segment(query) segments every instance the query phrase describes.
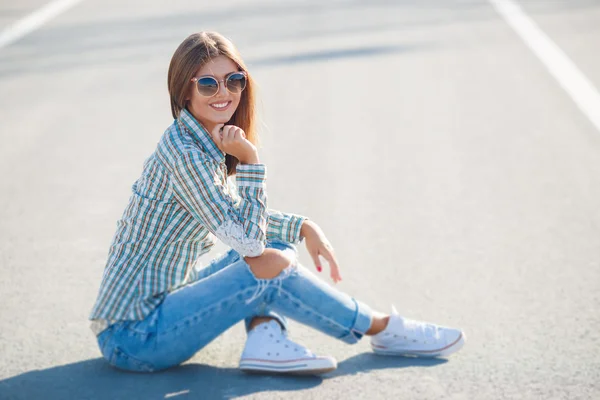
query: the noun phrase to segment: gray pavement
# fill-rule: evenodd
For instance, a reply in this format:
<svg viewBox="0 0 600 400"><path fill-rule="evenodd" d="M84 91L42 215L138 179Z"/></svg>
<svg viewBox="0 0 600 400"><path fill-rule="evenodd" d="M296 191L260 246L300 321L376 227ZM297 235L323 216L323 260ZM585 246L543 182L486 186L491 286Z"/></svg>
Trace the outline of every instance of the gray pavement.
<svg viewBox="0 0 600 400"><path fill-rule="evenodd" d="M12 45L0 49L0 363L0 399L267 398L314 399L600 399L600 163L600 134L532 53L486 1L250 1L198 2L145 0L86 0ZM112 235L142 165L171 121L166 84L167 65L176 46L190 33L201 30L219 30L236 43L259 84L263 124L260 155L268 167L269 207L310 217L321 226L335 248L344 279L337 287L386 313L393 303L406 316L464 328L469 338L464 350L444 361L376 357L369 352L368 339L351 347L294 322L291 337L338 359L339 369L321 377L297 378L242 375L236 368L244 340L243 325L237 324L180 368L152 375L121 373L104 364L87 322L98 288ZM600 89L600 1L521 1L523 8ZM43 1L1 3L0 29L37 8ZM313 266L303 244L300 262ZM220 244L205 259L226 249Z"/></svg>

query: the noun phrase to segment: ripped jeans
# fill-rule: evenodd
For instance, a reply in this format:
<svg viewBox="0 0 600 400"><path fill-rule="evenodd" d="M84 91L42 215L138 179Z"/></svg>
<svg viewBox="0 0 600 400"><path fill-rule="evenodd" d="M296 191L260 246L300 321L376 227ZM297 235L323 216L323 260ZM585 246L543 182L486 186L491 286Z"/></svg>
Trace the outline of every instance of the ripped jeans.
<svg viewBox="0 0 600 400"><path fill-rule="evenodd" d="M286 317L290 318L350 344L356 343L369 330L372 319L372 311L368 306L325 283L298 262L298 251L294 245L279 240L267 241L266 247L278 249L293 255L293 263L273 279L257 279L246 262L233 248L198 272L194 281L168 294L163 301L148 317L140 321L122 321L112 325L98 335L98 343L103 356L113 366L120 369L139 372L149 372L166 369L183 363L221 334L238 322L245 320L246 332L253 317L268 316L275 318L287 329Z"/></svg>

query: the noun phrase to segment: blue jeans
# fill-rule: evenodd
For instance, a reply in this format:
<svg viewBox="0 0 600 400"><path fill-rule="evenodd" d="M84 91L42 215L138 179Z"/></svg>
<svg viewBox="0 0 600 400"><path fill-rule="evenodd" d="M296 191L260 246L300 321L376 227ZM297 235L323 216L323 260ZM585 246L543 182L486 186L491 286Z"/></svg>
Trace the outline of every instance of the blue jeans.
<svg viewBox="0 0 600 400"><path fill-rule="evenodd" d="M357 343L370 327L372 319L372 311L368 306L325 283L297 261L298 251L294 245L279 240L267 241L266 247L278 249L293 255L294 262L273 279L257 279L246 262L233 248L200 271L194 281L168 294L163 301L148 317L140 321L122 321L112 325L98 335L98 343L103 356L113 366L120 369L139 372L157 371L178 365L194 356L197 352L236 323L245 320L247 332L251 320L258 316L269 316L275 318L287 329L286 316L350 344Z"/></svg>

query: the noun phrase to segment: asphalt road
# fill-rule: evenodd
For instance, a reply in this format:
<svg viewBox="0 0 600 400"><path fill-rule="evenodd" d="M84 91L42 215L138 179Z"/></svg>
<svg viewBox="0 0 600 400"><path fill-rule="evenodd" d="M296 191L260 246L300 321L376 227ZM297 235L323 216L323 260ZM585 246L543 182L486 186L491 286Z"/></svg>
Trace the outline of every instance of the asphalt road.
<svg viewBox="0 0 600 400"><path fill-rule="evenodd" d="M532 51L487 1L233 1L85 0L0 51L0 399L14 399L253 398L328 399L600 399L600 133ZM86 320L96 296L114 230L143 164L171 120L166 85L167 67L174 49L190 32L217 29L237 44L260 86L262 129L261 161L267 163L269 207L308 216L321 226L336 250L344 279L339 288L385 312L394 304L406 316L464 328L469 340L463 351L445 360L382 358L371 355L367 339L352 347L292 322L292 338L339 359L338 371L306 379L244 375L236 369L245 338L241 323L229 330L180 368L152 375L116 372L103 361ZM519 1L526 14L559 46L596 88L600 88L600 0ZM36 0L0 3L0 31L45 4ZM303 244L300 262L313 266ZM221 244L207 258L226 249Z"/></svg>

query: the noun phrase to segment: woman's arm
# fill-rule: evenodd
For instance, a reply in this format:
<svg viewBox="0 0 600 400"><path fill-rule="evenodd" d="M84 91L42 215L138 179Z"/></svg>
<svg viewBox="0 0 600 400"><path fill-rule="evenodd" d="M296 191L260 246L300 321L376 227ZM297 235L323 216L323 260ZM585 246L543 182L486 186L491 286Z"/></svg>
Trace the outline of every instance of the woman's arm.
<svg viewBox="0 0 600 400"><path fill-rule="evenodd" d="M265 248L267 224L266 165L262 164L238 164L236 168L237 180L238 204L234 206L234 201L222 179L218 164L209 158L199 150L194 149L187 151L181 155L175 164L171 179L175 199L179 202L181 206L218 238L243 256L255 257L261 255Z"/></svg>

